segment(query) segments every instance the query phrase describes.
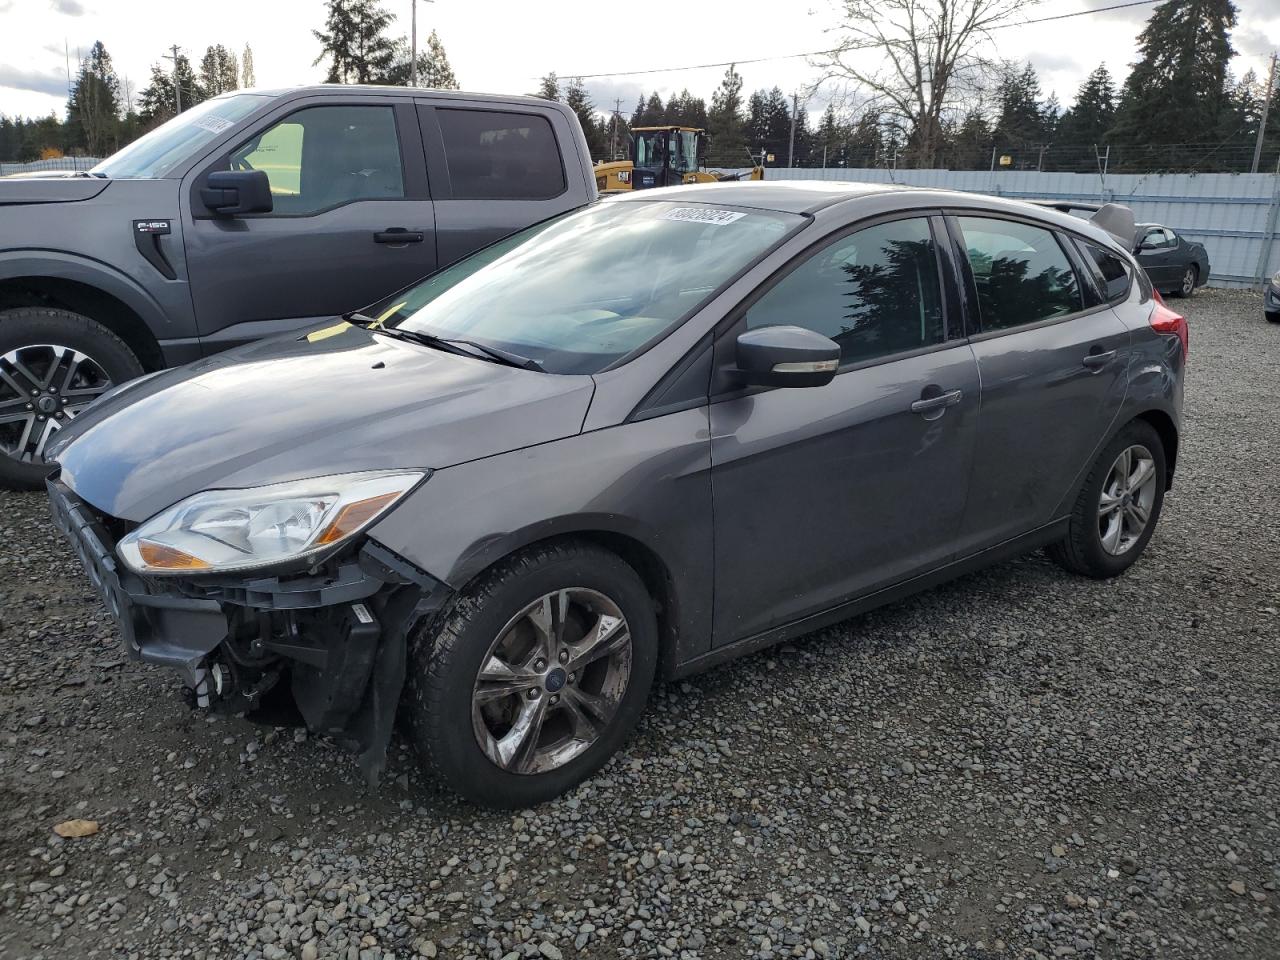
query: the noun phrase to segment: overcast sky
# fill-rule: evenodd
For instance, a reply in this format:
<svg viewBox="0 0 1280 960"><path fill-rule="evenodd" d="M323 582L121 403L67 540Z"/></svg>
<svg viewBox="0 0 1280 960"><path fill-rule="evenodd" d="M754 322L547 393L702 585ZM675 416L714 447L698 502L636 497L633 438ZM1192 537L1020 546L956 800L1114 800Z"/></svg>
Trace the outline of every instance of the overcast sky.
<svg viewBox="0 0 1280 960"><path fill-rule="evenodd" d="M434 0L418 0L419 37L437 29L464 90L521 94L533 90L539 76L554 69L560 76L639 70L804 53L831 45L838 4L831 0L732 0L665 7L610 0ZM64 110L67 84L64 43L69 47L74 75L76 54L101 39L135 95L169 46L178 43L195 62L209 43L221 43L239 54L246 41L252 45L258 86L283 86L321 81L324 67L311 65L319 49L311 31L323 23L323 0L69 0L0 0L0 114L43 115ZM1152 8L1140 7L1041 24L1020 25L998 33L998 56L1031 61L1039 73L1044 93L1056 92L1064 107L1069 105L1082 78L1101 61L1122 78L1135 55L1137 35ZM641 90L667 95L684 87L708 99L724 71L724 67L586 80L597 107L611 110L615 96L630 113ZM1280 1L1237 0L1241 21L1233 36L1237 75L1251 67L1264 77L1269 52L1280 45ZM789 92L810 85L818 72L803 58L740 65L747 91L777 85ZM1026 19L1114 5L1121 0L1048 0L1024 7ZM383 0L398 17L394 32L408 33L410 0ZM821 88L806 107L816 115L824 107L828 94Z"/></svg>

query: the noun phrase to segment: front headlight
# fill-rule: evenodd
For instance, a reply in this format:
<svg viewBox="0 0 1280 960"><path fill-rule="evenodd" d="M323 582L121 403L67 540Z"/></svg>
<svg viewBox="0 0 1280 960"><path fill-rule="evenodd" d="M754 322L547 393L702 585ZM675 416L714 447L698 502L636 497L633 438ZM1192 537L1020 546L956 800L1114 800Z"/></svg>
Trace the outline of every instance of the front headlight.
<svg viewBox="0 0 1280 960"><path fill-rule="evenodd" d="M1271 278L1271 283L1278 288L1280 288L1280 270Z"/></svg>
<svg viewBox="0 0 1280 960"><path fill-rule="evenodd" d="M334 547L367 526L422 480L426 473L418 471L380 471L327 476L248 489L211 490L191 496L150 519L119 541L118 555L135 572L146 574L171 573L194 574L245 570L310 558Z"/></svg>

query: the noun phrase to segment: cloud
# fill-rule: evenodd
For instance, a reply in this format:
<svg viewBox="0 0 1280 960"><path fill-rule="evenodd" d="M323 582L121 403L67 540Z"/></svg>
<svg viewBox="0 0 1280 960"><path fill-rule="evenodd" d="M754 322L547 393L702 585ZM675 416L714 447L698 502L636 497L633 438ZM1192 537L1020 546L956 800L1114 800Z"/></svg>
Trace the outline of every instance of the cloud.
<svg viewBox="0 0 1280 960"><path fill-rule="evenodd" d="M35 70L18 68L0 63L0 86L58 96L67 96L65 72L58 70Z"/></svg>
<svg viewBox="0 0 1280 960"><path fill-rule="evenodd" d="M81 3L76 0L50 0L50 6L55 12L70 16L76 17L84 15L85 9Z"/></svg>

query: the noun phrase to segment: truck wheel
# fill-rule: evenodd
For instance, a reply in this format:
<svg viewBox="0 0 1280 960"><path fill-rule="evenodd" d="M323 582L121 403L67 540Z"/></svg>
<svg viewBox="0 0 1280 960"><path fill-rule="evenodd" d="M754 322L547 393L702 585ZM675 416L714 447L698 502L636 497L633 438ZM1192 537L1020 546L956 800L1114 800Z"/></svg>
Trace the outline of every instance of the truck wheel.
<svg viewBox="0 0 1280 960"><path fill-rule="evenodd" d="M44 449L54 433L106 390L143 373L142 365L127 345L108 329L85 316L58 308L24 307L0 311L0 484L11 489L39 489L50 469L44 459Z"/></svg>
<svg viewBox="0 0 1280 960"><path fill-rule="evenodd" d="M658 640L653 601L635 570L615 554L590 545L570 542L531 548L501 562L464 590L443 620L418 634L411 647L405 703L416 745L425 762L446 785L468 799L488 807L521 808L553 799L597 771L630 735L644 707L657 664Z"/></svg>

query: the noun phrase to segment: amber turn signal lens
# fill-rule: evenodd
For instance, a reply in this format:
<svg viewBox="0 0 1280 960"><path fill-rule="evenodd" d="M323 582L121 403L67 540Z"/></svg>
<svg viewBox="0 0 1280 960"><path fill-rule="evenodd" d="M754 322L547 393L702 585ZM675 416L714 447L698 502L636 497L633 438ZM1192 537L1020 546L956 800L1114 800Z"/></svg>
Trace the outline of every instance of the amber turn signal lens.
<svg viewBox="0 0 1280 960"><path fill-rule="evenodd" d="M210 565L207 562L178 549L144 539L138 542L139 556L148 567L155 569L178 570L193 570L208 569Z"/></svg>
<svg viewBox="0 0 1280 960"><path fill-rule="evenodd" d="M317 545L334 543L357 530L375 516L388 505L400 496L400 492L391 492L351 503L342 508L334 519L321 533L315 541Z"/></svg>

